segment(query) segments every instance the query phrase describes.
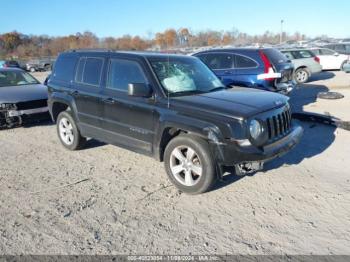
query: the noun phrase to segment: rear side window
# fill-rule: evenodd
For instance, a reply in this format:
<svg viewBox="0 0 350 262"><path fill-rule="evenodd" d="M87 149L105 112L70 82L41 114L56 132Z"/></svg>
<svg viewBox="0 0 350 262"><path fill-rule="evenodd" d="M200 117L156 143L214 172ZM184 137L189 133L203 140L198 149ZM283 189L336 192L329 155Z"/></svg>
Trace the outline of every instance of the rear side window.
<svg viewBox="0 0 350 262"><path fill-rule="evenodd" d="M253 60L245 56L237 55L235 55L235 68L254 68L258 66L258 64Z"/></svg>
<svg viewBox="0 0 350 262"><path fill-rule="evenodd" d="M147 79L141 67L138 62L124 59L111 59L110 62L108 73L107 87L111 89L115 89L124 91L128 91L128 84L133 83L147 83Z"/></svg>
<svg viewBox="0 0 350 262"><path fill-rule="evenodd" d="M313 49L312 52L316 55L320 55L321 53L324 54L323 52L324 50L317 49Z"/></svg>
<svg viewBox="0 0 350 262"><path fill-rule="evenodd" d="M333 55L336 53L332 50L328 49L321 49L320 52L322 55Z"/></svg>
<svg viewBox="0 0 350 262"><path fill-rule="evenodd" d="M283 52L283 53L287 59L291 60L295 59L294 58L291 52Z"/></svg>
<svg viewBox="0 0 350 262"><path fill-rule="evenodd" d="M297 59L311 58L315 56L311 51L307 50L301 50L297 51L292 51L293 56Z"/></svg>
<svg viewBox="0 0 350 262"><path fill-rule="evenodd" d="M287 62L288 59L293 59L291 58L286 59L286 58L280 51L276 49L271 48L269 49L263 49L264 54L265 54L272 63L273 64L275 65Z"/></svg>
<svg viewBox="0 0 350 262"><path fill-rule="evenodd" d="M228 53L212 53L208 54L203 54L196 56L199 57L209 68L214 69L228 69L233 67L233 55Z"/></svg>
<svg viewBox="0 0 350 262"><path fill-rule="evenodd" d="M345 45L335 45L335 51L338 52L344 52L345 50Z"/></svg>
<svg viewBox="0 0 350 262"><path fill-rule="evenodd" d="M79 61L76 73L76 79L75 77L76 82L85 84L89 85L98 86L100 85L101 76L103 67L103 63L104 59L102 58L87 57L83 57L79 59Z"/></svg>
<svg viewBox="0 0 350 262"><path fill-rule="evenodd" d="M58 80L66 82L70 82L73 78L75 66L76 64L77 58L73 56L65 56L58 58L58 59L55 64L54 71L54 75L52 76Z"/></svg>

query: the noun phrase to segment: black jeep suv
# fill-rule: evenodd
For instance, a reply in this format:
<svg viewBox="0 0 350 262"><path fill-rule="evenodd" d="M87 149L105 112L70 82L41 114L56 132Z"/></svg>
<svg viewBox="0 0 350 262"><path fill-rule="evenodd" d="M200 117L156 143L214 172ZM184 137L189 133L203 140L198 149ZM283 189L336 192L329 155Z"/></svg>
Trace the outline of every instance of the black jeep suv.
<svg viewBox="0 0 350 262"><path fill-rule="evenodd" d="M50 112L57 125L58 135L64 147L73 150L81 148L88 137L93 138L151 156L165 163L165 168L170 179L179 189L187 193L195 194L207 191L222 174L224 166L234 166L238 175L250 173L261 169L265 161L275 158L290 150L301 138L302 128L291 124L291 114L287 96L253 89L236 88L232 89L225 87L210 69L196 57L148 53L101 51L103 50L74 50L60 54L48 83Z"/></svg>

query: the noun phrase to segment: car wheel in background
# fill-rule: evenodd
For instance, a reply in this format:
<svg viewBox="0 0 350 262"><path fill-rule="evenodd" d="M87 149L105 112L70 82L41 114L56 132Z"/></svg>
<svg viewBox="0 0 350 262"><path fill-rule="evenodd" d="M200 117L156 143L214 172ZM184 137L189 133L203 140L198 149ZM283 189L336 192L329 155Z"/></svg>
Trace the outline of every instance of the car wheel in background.
<svg viewBox="0 0 350 262"><path fill-rule="evenodd" d="M296 70L294 74L295 81L299 84L307 82L309 78L309 72L304 68L300 68Z"/></svg>
<svg viewBox="0 0 350 262"><path fill-rule="evenodd" d="M345 71L345 66L348 64L346 63L350 63L350 62L346 61L344 61L341 65L340 69L341 71Z"/></svg>
<svg viewBox="0 0 350 262"><path fill-rule="evenodd" d="M63 146L70 150L77 150L83 147L86 141L86 138L82 137L73 118L69 112L70 111L62 111L58 116L57 121L56 123L58 136Z"/></svg>
<svg viewBox="0 0 350 262"><path fill-rule="evenodd" d="M202 139L194 136L186 135L179 135L170 141L165 150L164 156L165 168L169 178L171 181L179 190L189 194L198 194L206 192L213 186L216 181L216 174L215 163L211 155L208 143Z"/></svg>
<svg viewBox="0 0 350 262"><path fill-rule="evenodd" d="M51 70L51 66L49 65L45 65L44 67L44 71L50 71Z"/></svg>
<svg viewBox="0 0 350 262"><path fill-rule="evenodd" d="M32 67L28 70L33 73L34 72L36 71L34 67Z"/></svg>

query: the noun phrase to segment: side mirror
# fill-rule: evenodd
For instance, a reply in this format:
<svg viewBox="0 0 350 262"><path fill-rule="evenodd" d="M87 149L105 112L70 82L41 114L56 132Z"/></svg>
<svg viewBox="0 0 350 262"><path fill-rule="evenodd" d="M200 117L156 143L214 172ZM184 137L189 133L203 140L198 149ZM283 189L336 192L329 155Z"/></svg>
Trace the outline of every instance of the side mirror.
<svg viewBox="0 0 350 262"><path fill-rule="evenodd" d="M128 94L129 96L142 97L151 97L152 93L152 90L148 84L142 83L130 83L128 86Z"/></svg>

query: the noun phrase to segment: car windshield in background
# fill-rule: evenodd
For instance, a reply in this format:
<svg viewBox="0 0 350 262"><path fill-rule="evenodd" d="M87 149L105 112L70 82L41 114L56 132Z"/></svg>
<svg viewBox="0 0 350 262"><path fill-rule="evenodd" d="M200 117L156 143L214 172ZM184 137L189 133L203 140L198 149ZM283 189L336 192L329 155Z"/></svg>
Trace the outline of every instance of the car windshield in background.
<svg viewBox="0 0 350 262"><path fill-rule="evenodd" d="M156 57L149 59L153 69L158 79L166 91L170 95L185 95L203 93L214 91L225 88L221 82L211 70L198 59L182 57L162 57L160 58Z"/></svg>
<svg viewBox="0 0 350 262"><path fill-rule="evenodd" d="M25 72L17 71L0 71L0 87L13 86L28 85L35 84L39 84L39 82L33 77L29 74Z"/></svg>
<svg viewBox="0 0 350 262"><path fill-rule="evenodd" d="M270 48L268 49L264 49L264 51L263 51L272 62L274 64L279 64L288 62L288 58L284 55L278 50Z"/></svg>

